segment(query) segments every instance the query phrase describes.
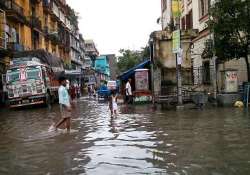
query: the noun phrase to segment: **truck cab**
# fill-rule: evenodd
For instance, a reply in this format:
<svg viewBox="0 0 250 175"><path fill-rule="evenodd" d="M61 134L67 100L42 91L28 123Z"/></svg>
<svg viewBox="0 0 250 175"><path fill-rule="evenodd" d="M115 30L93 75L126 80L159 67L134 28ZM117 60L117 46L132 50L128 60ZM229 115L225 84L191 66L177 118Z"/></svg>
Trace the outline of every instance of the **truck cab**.
<svg viewBox="0 0 250 175"><path fill-rule="evenodd" d="M6 76L6 88L9 108L10 106L11 108L25 106L41 104L46 104L50 103L51 98L56 96L57 87L53 89L52 84L53 86L51 75L51 71L49 67L44 64L42 64L37 61L32 60L30 61L19 62L13 63L7 71Z"/></svg>

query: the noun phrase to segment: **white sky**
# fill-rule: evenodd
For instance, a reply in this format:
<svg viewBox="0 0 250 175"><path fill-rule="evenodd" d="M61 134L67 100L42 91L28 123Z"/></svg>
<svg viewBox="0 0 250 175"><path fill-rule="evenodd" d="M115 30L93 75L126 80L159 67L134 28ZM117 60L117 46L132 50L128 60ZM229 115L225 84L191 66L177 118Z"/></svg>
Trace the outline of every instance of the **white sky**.
<svg viewBox="0 0 250 175"><path fill-rule="evenodd" d="M132 49L134 50L142 48L140 47L145 47L148 42L150 33L156 30L160 30L160 25L156 22L158 17L160 17L160 7L161 5L160 0L67 0L68 4L77 12L79 13L80 18L79 25L80 31L83 35L84 39L93 39L95 42L100 53L101 54L117 54L120 48L128 49Z"/></svg>

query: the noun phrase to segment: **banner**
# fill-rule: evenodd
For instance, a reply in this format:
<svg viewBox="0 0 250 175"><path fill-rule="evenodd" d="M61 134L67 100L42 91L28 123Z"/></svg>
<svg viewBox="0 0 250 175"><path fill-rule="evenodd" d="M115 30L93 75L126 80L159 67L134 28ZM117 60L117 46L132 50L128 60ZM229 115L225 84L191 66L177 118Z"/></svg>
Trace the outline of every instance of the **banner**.
<svg viewBox="0 0 250 175"><path fill-rule="evenodd" d="M177 54L177 64L180 65L182 64L183 56L183 50L184 49L180 48Z"/></svg>
<svg viewBox="0 0 250 175"><path fill-rule="evenodd" d="M173 30L172 37L172 41L173 43L172 42L173 46L172 47L173 53L178 53L180 48L180 30L175 30L174 32Z"/></svg>
<svg viewBox="0 0 250 175"><path fill-rule="evenodd" d="M5 49L6 49L5 36L5 15L4 11L0 10L0 48Z"/></svg>
<svg viewBox="0 0 250 175"><path fill-rule="evenodd" d="M181 16L181 11L180 8L181 10L180 6L181 8L181 4L180 0L172 0L172 12L173 18L176 18Z"/></svg>

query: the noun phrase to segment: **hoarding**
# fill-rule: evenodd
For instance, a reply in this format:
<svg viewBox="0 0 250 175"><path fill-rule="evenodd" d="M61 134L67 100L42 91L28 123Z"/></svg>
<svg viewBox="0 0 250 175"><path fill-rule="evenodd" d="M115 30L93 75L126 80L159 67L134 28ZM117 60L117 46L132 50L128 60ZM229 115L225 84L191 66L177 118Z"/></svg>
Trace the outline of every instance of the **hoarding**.
<svg viewBox="0 0 250 175"><path fill-rule="evenodd" d="M172 38L172 43L173 41L172 45L173 43L172 47L173 53L178 53L180 49L180 30L177 30L173 31Z"/></svg>
<svg viewBox="0 0 250 175"><path fill-rule="evenodd" d="M149 84L148 71L150 70L146 69L139 69L135 70L135 83L136 91L141 91L145 90L145 91L149 90Z"/></svg>
<svg viewBox="0 0 250 175"><path fill-rule="evenodd" d="M176 18L181 16L181 13L180 8L181 2L178 0L172 0L172 12L173 18Z"/></svg>
<svg viewBox="0 0 250 175"><path fill-rule="evenodd" d="M0 48L5 49L6 49L6 45L5 34L5 12L0 9Z"/></svg>

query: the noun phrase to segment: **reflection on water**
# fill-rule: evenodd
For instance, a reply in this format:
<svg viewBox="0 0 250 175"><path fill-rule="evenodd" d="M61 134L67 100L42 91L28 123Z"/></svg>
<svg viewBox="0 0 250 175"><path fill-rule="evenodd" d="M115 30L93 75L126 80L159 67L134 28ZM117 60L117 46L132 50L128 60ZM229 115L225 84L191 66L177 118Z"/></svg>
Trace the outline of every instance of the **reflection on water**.
<svg viewBox="0 0 250 175"><path fill-rule="evenodd" d="M0 111L0 174L41 174L45 175L78 174L115 174L154 174L187 175L213 175L250 174L250 121L248 114L238 109L209 109L201 111L191 110L181 112L169 111L155 111L149 106L143 106L126 108L122 107L120 115L111 118L108 109L108 105L103 103L99 104L95 101L89 101L83 98L76 105L72 119L72 131L69 133L63 131L51 132L47 132L51 124L59 120L59 109L56 105L51 109L34 109L14 111L10 111L4 110Z"/></svg>

